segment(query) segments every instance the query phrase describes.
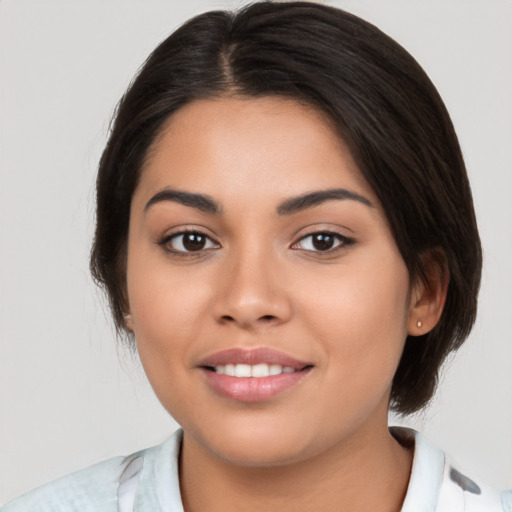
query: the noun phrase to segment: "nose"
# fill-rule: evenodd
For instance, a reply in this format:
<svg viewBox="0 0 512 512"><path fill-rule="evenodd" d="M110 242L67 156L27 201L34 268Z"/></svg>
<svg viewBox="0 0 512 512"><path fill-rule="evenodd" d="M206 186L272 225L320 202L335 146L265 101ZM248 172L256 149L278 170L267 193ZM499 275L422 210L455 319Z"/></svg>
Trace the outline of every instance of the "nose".
<svg viewBox="0 0 512 512"><path fill-rule="evenodd" d="M248 331L254 331L271 326L275 326L289 321L292 315L292 308L289 295L282 270L276 257L271 257L254 248L225 262L225 268L219 273L217 291L214 304L214 314L217 321L223 324L232 324Z"/></svg>

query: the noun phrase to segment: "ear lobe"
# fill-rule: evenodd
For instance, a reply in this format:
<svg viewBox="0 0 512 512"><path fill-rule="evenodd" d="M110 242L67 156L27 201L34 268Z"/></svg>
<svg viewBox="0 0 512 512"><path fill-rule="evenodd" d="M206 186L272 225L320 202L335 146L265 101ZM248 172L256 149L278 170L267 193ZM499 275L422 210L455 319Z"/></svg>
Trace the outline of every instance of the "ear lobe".
<svg viewBox="0 0 512 512"><path fill-rule="evenodd" d="M449 272L444 251L436 248L425 252L421 257L425 271L424 278L418 277L412 289L407 331L409 335L416 336L424 335L433 329L437 324L442 314L446 299L449 281Z"/></svg>
<svg viewBox="0 0 512 512"><path fill-rule="evenodd" d="M133 332L133 319L131 314L127 313L128 314L124 314L123 316L125 327L129 332Z"/></svg>

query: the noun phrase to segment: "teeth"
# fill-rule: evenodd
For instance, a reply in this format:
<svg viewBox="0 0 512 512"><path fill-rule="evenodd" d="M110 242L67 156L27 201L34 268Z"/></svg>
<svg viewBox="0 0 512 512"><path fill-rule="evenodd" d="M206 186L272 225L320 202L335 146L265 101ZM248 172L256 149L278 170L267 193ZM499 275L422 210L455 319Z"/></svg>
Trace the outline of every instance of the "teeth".
<svg viewBox="0 0 512 512"><path fill-rule="evenodd" d="M281 372L282 374L283 369L281 365L280 365L273 364L269 366L269 371L270 375L279 375Z"/></svg>
<svg viewBox="0 0 512 512"><path fill-rule="evenodd" d="M251 367L251 376L254 377L266 377L270 375L269 365L264 363L260 364L258 364Z"/></svg>
<svg viewBox="0 0 512 512"><path fill-rule="evenodd" d="M236 377L251 377L251 367L250 365L242 364L236 364L234 372Z"/></svg>
<svg viewBox="0 0 512 512"><path fill-rule="evenodd" d="M242 364L234 364L220 365L215 367L215 372L219 374L223 374L236 377L265 377L277 375L284 373L292 373L296 371L293 367L277 365L278 364L270 364L262 363L254 365Z"/></svg>

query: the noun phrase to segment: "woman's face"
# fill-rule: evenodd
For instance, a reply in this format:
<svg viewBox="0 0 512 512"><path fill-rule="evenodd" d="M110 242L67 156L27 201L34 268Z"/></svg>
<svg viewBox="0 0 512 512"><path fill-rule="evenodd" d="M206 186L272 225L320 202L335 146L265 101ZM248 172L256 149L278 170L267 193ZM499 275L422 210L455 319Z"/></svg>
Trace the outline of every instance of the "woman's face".
<svg viewBox="0 0 512 512"><path fill-rule="evenodd" d="M160 401L185 430L185 437L215 456L242 465L277 465L306 459L386 427L391 382L400 358L411 316L409 276L376 195L363 178L345 145L339 140L321 114L289 99L269 98L199 100L184 107L169 119L147 162L132 200L127 261L127 291L133 331L143 366Z"/></svg>

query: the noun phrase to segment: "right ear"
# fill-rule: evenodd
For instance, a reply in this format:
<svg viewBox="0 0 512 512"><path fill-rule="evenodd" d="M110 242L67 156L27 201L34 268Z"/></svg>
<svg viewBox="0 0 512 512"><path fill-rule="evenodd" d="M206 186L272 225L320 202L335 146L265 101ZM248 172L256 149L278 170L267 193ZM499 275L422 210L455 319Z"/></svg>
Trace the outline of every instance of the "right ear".
<svg viewBox="0 0 512 512"><path fill-rule="evenodd" d="M125 327L129 332L133 332L133 319L131 313L125 313L127 314L123 314L123 318Z"/></svg>

